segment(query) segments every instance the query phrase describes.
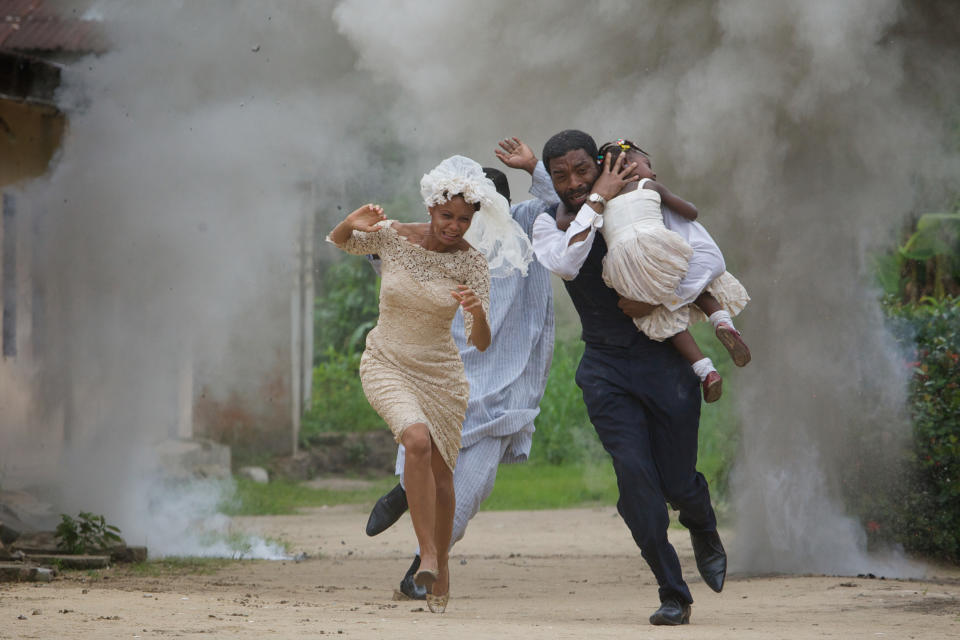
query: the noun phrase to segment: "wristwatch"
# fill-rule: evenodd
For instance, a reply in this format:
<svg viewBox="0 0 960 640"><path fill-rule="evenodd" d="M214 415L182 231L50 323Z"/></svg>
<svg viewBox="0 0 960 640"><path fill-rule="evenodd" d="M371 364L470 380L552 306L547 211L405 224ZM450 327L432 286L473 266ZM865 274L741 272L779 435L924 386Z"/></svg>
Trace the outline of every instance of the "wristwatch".
<svg viewBox="0 0 960 640"><path fill-rule="evenodd" d="M602 196L595 192L588 195L587 201L591 203L597 203L605 207L606 201Z"/></svg>

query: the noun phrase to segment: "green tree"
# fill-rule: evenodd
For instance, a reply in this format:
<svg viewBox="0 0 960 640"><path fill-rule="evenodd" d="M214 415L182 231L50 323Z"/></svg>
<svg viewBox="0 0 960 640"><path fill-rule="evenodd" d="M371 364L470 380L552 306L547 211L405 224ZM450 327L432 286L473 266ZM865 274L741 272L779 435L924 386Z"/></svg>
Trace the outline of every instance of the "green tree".
<svg viewBox="0 0 960 640"><path fill-rule="evenodd" d="M885 293L905 302L917 302L927 296L938 300L948 296L960 295L960 212L948 213L929 213L921 215L904 243L892 251L878 257L876 267L877 279Z"/></svg>
<svg viewBox="0 0 960 640"><path fill-rule="evenodd" d="M364 257L346 256L345 258L327 267L324 272L315 305L314 323L315 339L314 362L318 364L326 359L331 351L341 354L351 354L362 350L367 332L375 325L378 312L378 278Z"/></svg>

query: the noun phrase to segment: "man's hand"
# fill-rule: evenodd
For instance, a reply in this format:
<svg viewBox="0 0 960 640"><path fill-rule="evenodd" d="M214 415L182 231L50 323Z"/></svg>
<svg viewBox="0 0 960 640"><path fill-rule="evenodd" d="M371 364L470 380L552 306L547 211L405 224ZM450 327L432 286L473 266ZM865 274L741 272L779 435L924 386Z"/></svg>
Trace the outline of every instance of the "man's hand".
<svg viewBox="0 0 960 640"><path fill-rule="evenodd" d="M499 160L509 167L517 169L523 169L532 175L537 164L537 159L531 148L517 137L512 137L499 141L499 149L493 150Z"/></svg>
<svg viewBox="0 0 960 640"><path fill-rule="evenodd" d="M624 313L632 318L641 318L653 312L659 305L655 305L648 303L629 299L621 296L618 302L618 306Z"/></svg>

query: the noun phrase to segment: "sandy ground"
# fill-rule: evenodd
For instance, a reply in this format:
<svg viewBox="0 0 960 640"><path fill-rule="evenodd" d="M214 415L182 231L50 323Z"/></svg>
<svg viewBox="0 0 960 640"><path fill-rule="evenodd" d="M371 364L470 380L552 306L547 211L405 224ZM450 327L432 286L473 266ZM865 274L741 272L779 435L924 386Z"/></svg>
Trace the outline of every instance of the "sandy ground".
<svg viewBox="0 0 960 640"><path fill-rule="evenodd" d="M310 638L331 635L353 638L682 638L687 639L960 638L960 569L933 569L925 581L816 576L729 576L723 594L712 593L697 576L686 530L670 530L696 601L689 627L652 627L647 620L657 603L656 585L613 508L526 512L483 512L475 518L465 539L453 550L452 599L446 615L432 615L417 602L393 600L393 591L412 558L413 534L406 516L391 530L373 539L362 534L367 509L346 506L315 509L296 516L241 518L236 523L246 530L284 539L311 556L304 561L248 561L231 563L212 574L179 574L145 577L117 567L96 580L76 571L49 584L0 584L0 638L146 638L179 637L226 638Z"/></svg>

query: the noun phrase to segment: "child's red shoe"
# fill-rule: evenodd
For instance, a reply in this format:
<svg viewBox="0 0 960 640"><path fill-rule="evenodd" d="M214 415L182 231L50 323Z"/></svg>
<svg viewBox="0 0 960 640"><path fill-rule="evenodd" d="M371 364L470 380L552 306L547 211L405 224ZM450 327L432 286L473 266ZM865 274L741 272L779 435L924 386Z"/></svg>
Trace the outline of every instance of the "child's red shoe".
<svg viewBox="0 0 960 640"><path fill-rule="evenodd" d="M702 382L702 390L705 403L716 402L721 397L722 391L722 378L717 371L711 371Z"/></svg>
<svg viewBox="0 0 960 640"><path fill-rule="evenodd" d="M730 325L725 322L721 322L716 328L715 332L718 339L728 351L735 365L739 367L743 367L751 361L751 356L749 348L743 340L740 333Z"/></svg>

